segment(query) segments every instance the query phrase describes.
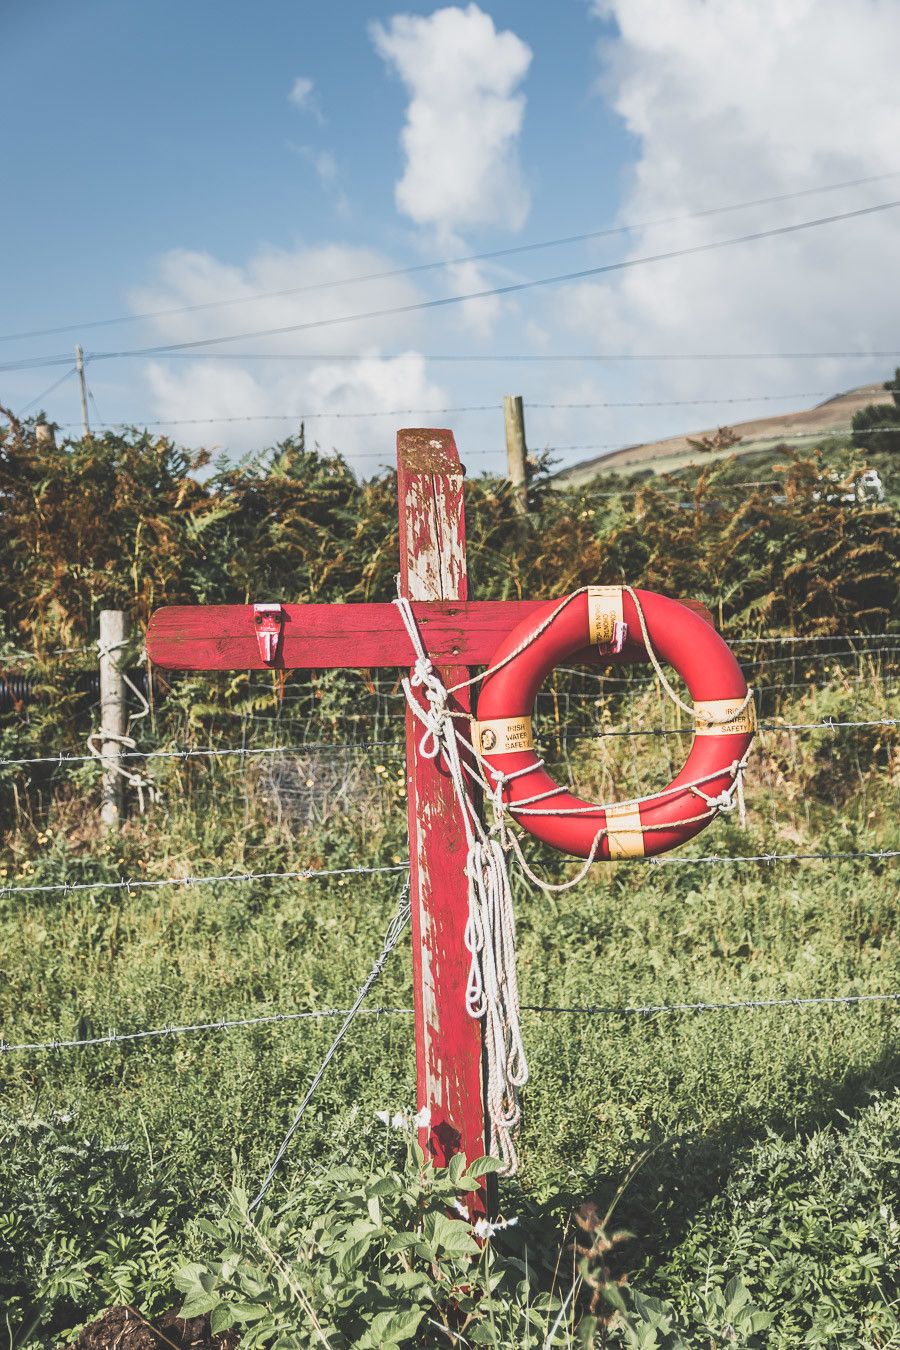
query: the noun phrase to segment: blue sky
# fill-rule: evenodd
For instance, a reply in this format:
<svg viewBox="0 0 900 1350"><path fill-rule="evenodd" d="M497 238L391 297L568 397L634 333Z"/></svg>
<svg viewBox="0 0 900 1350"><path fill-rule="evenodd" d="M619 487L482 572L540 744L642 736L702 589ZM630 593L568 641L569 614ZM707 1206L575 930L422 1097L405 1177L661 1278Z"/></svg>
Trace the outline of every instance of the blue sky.
<svg viewBox="0 0 900 1350"><path fill-rule="evenodd" d="M343 3L93 0L80 7L50 1L5 8L0 24L5 54L2 334L240 296L247 302L196 314L2 342L0 360L66 353L78 339L89 353L200 338L403 304L721 238L900 197L900 179L466 267L268 300L257 295L615 225L656 219L900 170L893 115L900 9L886 0L585 0L460 5ZM311 436L346 450L365 471L390 454L398 409L498 404L504 392L522 392L528 404L706 401L695 408L532 408L528 433L532 445L614 445L718 422L761 412L886 375L889 359L570 363L436 362L435 353L492 357L513 354L890 350L900 342L885 277L898 270L898 215L887 213L789 238L449 311L236 344L232 352L290 352L304 361L118 360L88 362L96 414L110 421L172 418L172 435L237 451L268 443L291 424L259 421L185 424L186 417L264 418L291 412L387 412L377 419L324 417L308 423ZM498 412L408 417L456 427L461 448L487 467L501 464L502 422ZM21 409L64 371L65 367L0 373L1 400ZM75 383L69 378L44 404L61 423L78 418ZM358 357L338 362L308 360L321 353ZM591 452L563 449L564 463Z"/></svg>

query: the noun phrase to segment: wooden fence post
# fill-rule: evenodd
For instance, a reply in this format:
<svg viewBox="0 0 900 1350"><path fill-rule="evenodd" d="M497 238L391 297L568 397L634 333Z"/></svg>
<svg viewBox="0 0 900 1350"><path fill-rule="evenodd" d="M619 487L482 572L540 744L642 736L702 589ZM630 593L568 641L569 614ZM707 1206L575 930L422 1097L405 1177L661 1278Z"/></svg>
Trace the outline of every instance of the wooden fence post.
<svg viewBox="0 0 900 1350"><path fill-rule="evenodd" d="M487 1152L482 1074L482 1025L466 1013L465 996L470 958L463 939L468 916L467 839L462 813L449 775L438 761L420 755L421 725L407 708L406 739L418 1108L431 1108L430 1126L419 1133L422 1144L440 1166L461 1150L470 1160ZM452 431L404 430L398 433L401 592L412 601L467 600L467 584L462 470ZM441 666L439 674L447 687L469 677L467 666ZM455 697L455 710L469 712L468 690ZM483 1213L484 1195L475 1196L476 1207Z"/></svg>
<svg viewBox="0 0 900 1350"><path fill-rule="evenodd" d="M516 512L523 515L527 513L526 443L525 432L523 398L519 395L505 395L504 400L504 414L508 470L508 477L513 490L513 502Z"/></svg>
<svg viewBox="0 0 900 1350"><path fill-rule="evenodd" d="M124 611L104 610L100 612L100 680L102 780L101 789L101 822L106 829L116 829L124 818L123 778L118 770L123 750L121 739L126 731L125 685L122 672L125 656L123 645L127 636L127 619Z"/></svg>

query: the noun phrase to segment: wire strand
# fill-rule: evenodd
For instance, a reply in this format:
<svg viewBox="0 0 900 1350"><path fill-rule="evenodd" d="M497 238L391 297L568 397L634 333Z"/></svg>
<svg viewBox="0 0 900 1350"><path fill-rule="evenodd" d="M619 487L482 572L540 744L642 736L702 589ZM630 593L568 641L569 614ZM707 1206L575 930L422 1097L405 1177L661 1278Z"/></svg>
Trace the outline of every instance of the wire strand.
<svg viewBox="0 0 900 1350"><path fill-rule="evenodd" d="M123 759L166 760L215 759L223 757L247 757L278 754L301 754L316 750L326 750L332 752L337 750L358 751L371 748L403 749L402 743L397 741L374 741L354 743L317 743L257 748L235 747L216 749L188 749L173 751L125 751L119 758ZM818 721L790 722L758 722L758 730L773 731L891 727L900 725L900 719L885 718L866 720L838 720L829 718ZM45 764L64 765L78 763L98 763L95 757L88 755L71 755L61 752L56 755L27 758L0 758L0 768ZM693 735L693 727L683 728L632 728L621 730L601 730L593 733L607 737L642 735Z"/></svg>
<svg viewBox="0 0 900 1350"><path fill-rule="evenodd" d="M618 1016L649 1016L658 1014L682 1012L707 1012L775 1008L797 1008L830 1005L842 1005L849 1006L857 1004L895 1002L900 1001L900 993L871 994L804 997L735 1001L731 1002L707 1002L614 1006L592 1005L584 1006L522 1005L522 1010L539 1013Z"/></svg>
<svg viewBox="0 0 900 1350"><path fill-rule="evenodd" d="M876 175L719 206L659 219L604 228L456 258L438 260L354 276L316 282L299 286L146 312L116 316L0 335L0 342L17 340L149 320L212 309L386 279L517 255L554 247L566 246L753 208L885 181L900 176L899 170Z"/></svg>
<svg viewBox="0 0 900 1350"><path fill-rule="evenodd" d="M540 1005L520 1004L521 1010L541 1014L557 1014L617 1016L649 1016L668 1013L730 1011L777 1008L798 1008L822 1006L849 1006L871 1003L890 1003L900 1001L900 993L818 996L724 1002L696 1002L638 1005ZM55 1051L98 1047L139 1041L161 1039L177 1035L232 1030L300 1021L348 1016L352 1009L323 1009L239 1018L212 1020L193 1024L175 1025L123 1033L113 1032L96 1037L13 1043L0 1040L0 1054ZM360 1007L355 1015L373 1017L414 1015L411 1008L375 1007L367 1009Z"/></svg>
<svg viewBox="0 0 900 1350"><path fill-rule="evenodd" d="M408 860L397 864L333 869L306 869L258 872L234 872L211 875L186 875L159 879L123 878L111 881L46 883L23 886L15 884L0 885L0 895L65 894L101 890L116 890L128 892L177 886L248 883L273 880L307 880L337 877L391 874L408 870ZM640 864L660 867L680 865L699 866L753 864L773 864L812 860L831 861L859 860L890 861L900 857L900 850L881 849L877 850L778 853L774 852L752 855L726 855L643 857L619 859L624 865Z"/></svg>
<svg viewBox="0 0 900 1350"><path fill-rule="evenodd" d="M176 886L198 886L216 884L246 883L271 880L305 880L352 876L387 874L408 870L408 862L397 864L328 869L311 868L283 871L251 872L233 872L210 875L189 875L157 879L135 878L123 878L113 881L63 882L25 886L13 885L0 885L0 895L16 895L40 893L71 893L101 890L123 890L127 892Z"/></svg>
<svg viewBox="0 0 900 1350"><path fill-rule="evenodd" d="M777 237L784 237L801 232L897 209L900 203L899 199L745 234L592 267L473 291L355 313L310 320L295 324L282 325L173 343L164 343L126 350L89 353L88 359L94 361L159 355L179 351L197 351L228 343L317 330L412 313L431 311L485 299L583 280ZM21 368L39 363L42 358L23 358L18 366L7 363L2 369Z"/></svg>

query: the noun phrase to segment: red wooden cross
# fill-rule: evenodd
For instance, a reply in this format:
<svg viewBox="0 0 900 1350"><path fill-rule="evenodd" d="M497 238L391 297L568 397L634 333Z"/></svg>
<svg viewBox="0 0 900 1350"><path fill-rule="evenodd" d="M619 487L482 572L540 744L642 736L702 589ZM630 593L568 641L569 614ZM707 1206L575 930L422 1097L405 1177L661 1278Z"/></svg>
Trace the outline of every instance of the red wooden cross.
<svg viewBox="0 0 900 1350"><path fill-rule="evenodd" d="M421 1140L439 1165L461 1149L471 1160L488 1151L483 1097L481 1025L467 1014L464 1002L469 958L463 939L468 913L465 829L450 780L440 763L419 755L420 726L407 708L406 738L417 1084L417 1107L430 1107L431 1121ZM540 602L473 602L468 599L463 496L463 468L450 430L402 430L398 435L398 478L401 590L409 598L428 651L447 686L468 678L471 666L486 666L501 639ZM166 669L307 669L410 667L414 655L398 609L393 604L274 604L269 605L173 606L155 611L148 626L147 647L151 661ZM468 696L463 692L455 706L468 712Z"/></svg>
<svg viewBox="0 0 900 1350"><path fill-rule="evenodd" d="M469 956L463 939L468 915L467 843L462 814L449 777L441 763L419 755L421 727L407 708L406 740L418 1108L430 1107L431 1121L420 1140L439 1165L461 1149L470 1160L488 1151L482 1080L482 1029L464 1008ZM468 679L471 667L488 665L497 646L513 627L542 605L540 601L476 602L468 599L462 469L452 431L402 430L398 435L398 478L401 590L409 599L426 648L447 687ZM410 667L414 655L401 616L393 604L278 604L168 607L151 615L146 644L151 661L166 669L300 669ZM469 712L468 690L459 692L455 709Z"/></svg>

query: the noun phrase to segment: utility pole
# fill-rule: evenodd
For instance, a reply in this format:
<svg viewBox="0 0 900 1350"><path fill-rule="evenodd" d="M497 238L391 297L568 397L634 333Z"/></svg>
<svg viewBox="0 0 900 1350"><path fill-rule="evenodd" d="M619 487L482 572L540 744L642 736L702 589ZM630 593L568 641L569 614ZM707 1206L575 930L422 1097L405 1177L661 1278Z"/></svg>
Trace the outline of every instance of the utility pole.
<svg viewBox="0 0 900 1350"><path fill-rule="evenodd" d="M85 378L83 347L79 344L75 346L76 369L79 378L83 431L83 435L86 439L90 434L86 383Z"/></svg>
<svg viewBox="0 0 900 1350"><path fill-rule="evenodd" d="M512 487L513 504L516 512L523 515L527 513L526 448L523 402L522 395L505 395L504 400L504 413L508 470L508 478Z"/></svg>

